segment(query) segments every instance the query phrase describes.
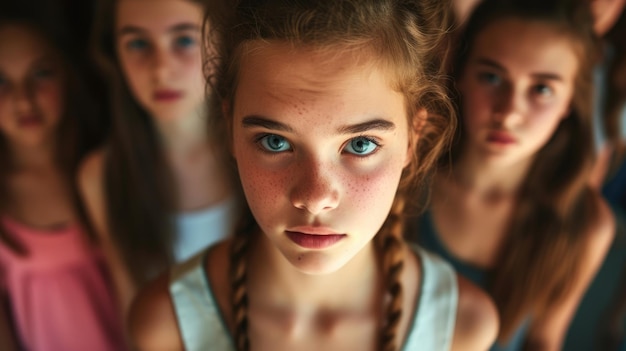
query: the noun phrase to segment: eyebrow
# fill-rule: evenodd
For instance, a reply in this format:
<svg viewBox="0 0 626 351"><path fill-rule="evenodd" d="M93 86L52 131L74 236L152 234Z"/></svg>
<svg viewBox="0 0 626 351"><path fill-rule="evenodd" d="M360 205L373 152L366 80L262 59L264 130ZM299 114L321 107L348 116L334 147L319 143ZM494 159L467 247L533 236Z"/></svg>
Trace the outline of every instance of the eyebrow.
<svg viewBox="0 0 626 351"><path fill-rule="evenodd" d="M537 73L532 73L531 76L537 79L550 80L559 81L563 81L563 78L559 75L554 73L541 72ZM495 61L485 58L478 58L476 61L478 64L491 67L501 71L505 72L508 70L501 65Z"/></svg>
<svg viewBox="0 0 626 351"><path fill-rule="evenodd" d="M344 126L339 128L338 132L342 134L354 134L361 133L372 130L390 131L395 129L395 124L389 121L382 119L376 119L357 124Z"/></svg>
<svg viewBox="0 0 626 351"><path fill-rule="evenodd" d="M168 28L167 31L168 32L195 31L199 31L201 27L196 24L190 23L179 23ZM118 33L119 36L130 34L136 34L145 33L146 29L136 26L130 25L126 25L121 28Z"/></svg>
<svg viewBox="0 0 626 351"><path fill-rule="evenodd" d="M372 130L390 131L395 129L395 124L386 120L378 118L358 124L339 127L337 130L339 134L357 134ZM244 128L261 127L268 129L287 132L293 132L293 129L289 126L285 124L267 119L259 116L250 116L243 118L242 123Z"/></svg>

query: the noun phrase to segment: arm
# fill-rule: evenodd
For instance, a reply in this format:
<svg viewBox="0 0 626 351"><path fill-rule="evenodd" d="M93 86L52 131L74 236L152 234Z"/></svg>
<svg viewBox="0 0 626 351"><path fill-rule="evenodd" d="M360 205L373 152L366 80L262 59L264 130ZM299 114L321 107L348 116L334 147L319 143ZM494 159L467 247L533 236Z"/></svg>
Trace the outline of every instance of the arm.
<svg viewBox="0 0 626 351"><path fill-rule="evenodd" d="M2 290L0 290L0 350L11 351L15 351L19 350L16 336L14 334L11 321L8 311L6 309L6 297Z"/></svg>
<svg viewBox="0 0 626 351"><path fill-rule="evenodd" d="M532 350L553 351L561 350L563 341L569 325L581 299L602 263L613 241L615 230L615 222L611 212L605 201L597 195L596 199L598 211L598 218L586 236L586 249L582 258L581 269L569 294L558 304L553 306L540 317L532 322L527 340L527 348Z"/></svg>
<svg viewBox="0 0 626 351"><path fill-rule="evenodd" d="M108 216L106 212L106 200L104 188L104 151L100 149L89 155L83 162L80 167L78 175L78 185L81 197L85 205L92 224L104 253L117 295L121 310L121 315L125 321L133 297L137 288L132 279L119 250L112 239L108 227Z"/></svg>
<svg viewBox="0 0 626 351"><path fill-rule="evenodd" d="M598 152L596 158L595 162L590 174L589 179L589 183L591 187L597 191L600 191L604 183L608 173L614 149L609 143L605 143Z"/></svg>
<svg viewBox="0 0 626 351"><path fill-rule="evenodd" d="M457 310L457 317L451 351L486 351L492 346L496 339L499 329L499 319L497 310L492 300L485 292L463 277L457 275L459 291L459 300Z"/></svg>
<svg viewBox="0 0 626 351"><path fill-rule="evenodd" d="M169 292L169 272L165 272L156 280L150 283L140 291L131 306L129 316L129 328L132 341L135 348L140 351L183 351L184 349L175 313Z"/></svg>

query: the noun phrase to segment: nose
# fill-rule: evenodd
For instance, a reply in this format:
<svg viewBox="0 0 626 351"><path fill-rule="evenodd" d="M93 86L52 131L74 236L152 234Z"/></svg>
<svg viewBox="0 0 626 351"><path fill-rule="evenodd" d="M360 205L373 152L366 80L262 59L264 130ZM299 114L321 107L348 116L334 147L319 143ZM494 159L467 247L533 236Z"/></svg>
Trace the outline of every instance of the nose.
<svg viewBox="0 0 626 351"><path fill-rule="evenodd" d="M171 55L168 51L163 48L155 48L153 56L153 73L154 83L159 84L169 81L173 71L173 64L172 60Z"/></svg>
<svg viewBox="0 0 626 351"><path fill-rule="evenodd" d="M512 87L503 87L497 94L496 100L494 106L494 114L493 112L494 122L506 128L511 128L518 124L522 119L525 109L525 102L522 94L518 92Z"/></svg>
<svg viewBox="0 0 626 351"><path fill-rule="evenodd" d="M291 190L290 199L294 207L308 212L315 215L335 209L339 203L339 192L337 178L332 170L333 166L314 160L303 162L299 162L295 167L297 170L294 176L294 182Z"/></svg>
<svg viewBox="0 0 626 351"><path fill-rule="evenodd" d="M33 106L33 89L27 84L21 84L15 86L14 91L14 102L15 110L18 115L27 114L32 112Z"/></svg>

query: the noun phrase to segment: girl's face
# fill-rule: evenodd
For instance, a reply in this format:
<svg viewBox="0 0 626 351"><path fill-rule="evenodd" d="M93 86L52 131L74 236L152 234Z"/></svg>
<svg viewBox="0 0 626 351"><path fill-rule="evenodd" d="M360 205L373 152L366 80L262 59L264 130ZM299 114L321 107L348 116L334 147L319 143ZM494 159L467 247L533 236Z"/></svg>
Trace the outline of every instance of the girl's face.
<svg viewBox="0 0 626 351"><path fill-rule="evenodd" d="M190 1L184 0L119 0L117 6L115 29L117 53L124 75L132 93L140 105L152 116L162 122L188 116L201 106L204 96L204 83L201 59L201 47L202 7Z"/></svg>
<svg viewBox="0 0 626 351"><path fill-rule="evenodd" d="M515 19L503 19L490 24L477 35L458 84L462 97L462 113L466 148L479 153L483 157L511 162L516 162L530 158L547 143L564 117L568 114L578 68L578 60L572 41L549 25L538 22L526 22Z"/></svg>
<svg viewBox="0 0 626 351"><path fill-rule="evenodd" d="M300 271L313 274L327 273L339 269L369 243L378 231L389 213L403 169L410 156L409 134L404 97L390 86L387 73L374 65L356 63L355 56L339 51L321 53L301 47L295 49L285 44L274 42L256 47L242 59L238 84L233 106L233 150L247 201L260 227L280 253Z"/></svg>
<svg viewBox="0 0 626 351"><path fill-rule="evenodd" d="M64 72L59 59L52 48L33 30L26 26L18 25L2 25L0 29L0 131L10 143L25 146L37 146L50 141L53 136L64 109Z"/></svg>

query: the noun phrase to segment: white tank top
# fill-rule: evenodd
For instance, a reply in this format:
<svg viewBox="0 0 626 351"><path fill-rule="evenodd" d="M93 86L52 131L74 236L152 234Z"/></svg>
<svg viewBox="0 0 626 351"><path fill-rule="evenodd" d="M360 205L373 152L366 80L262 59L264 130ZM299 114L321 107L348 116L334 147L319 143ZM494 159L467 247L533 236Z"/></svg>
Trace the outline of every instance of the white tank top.
<svg viewBox="0 0 626 351"><path fill-rule="evenodd" d="M222 318L204 268L206 252L203 252L185 263L172 268L170 282L170 293L178 321L179 328L186 351L203 351L207 350L224 351L235 351L234 343L226 325ZM406 340L401 350L406 351L445 351L450 349L455 327L458 299L458 290L456 274L451 266L436 255L414 246L415 251L422 264L422 279L418 301L412 324L408 332Z"/></svg>
<svg viewBox="0 0 626 351"><path fill-rule="evenodd" d="M194 255L226 237L232 233L235 221L236 199L233 197L214 206L194 212L187 212L178 214L175 218L176 232L176 239L173 252L174 256L176 262L182 262L187 260Z"/></svg>

